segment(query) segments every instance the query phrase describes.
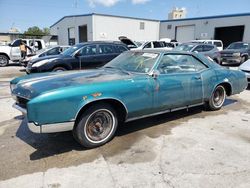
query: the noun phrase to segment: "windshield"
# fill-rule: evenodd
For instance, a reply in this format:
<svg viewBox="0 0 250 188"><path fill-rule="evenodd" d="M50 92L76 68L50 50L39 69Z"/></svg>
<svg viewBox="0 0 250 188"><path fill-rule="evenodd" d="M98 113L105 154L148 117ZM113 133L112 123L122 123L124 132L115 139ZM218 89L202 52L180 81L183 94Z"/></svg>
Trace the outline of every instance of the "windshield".
<svg viewBox="0 0 250 188"><path fill-rule="evenodd" d="M73 46L69 48L63 52L61 54L65 56L70 56L74 54L72 53L74 53L79 49L84 46L82 45L78 45L80 44Z"/></svg>
<svg viewBox="0 0 250 188"><path fill-rule="evenodd" d="M192 49L195 45L196 44L182 44L180 45L175 48L174 49L174 50L179 51L191 51Z"/></svg>
<svg viewBox="0 0 250 188"><path fill-rule="evenodd" d="M147 73L151 70L160 54L156 53L144 52L126 52L124 53L123 53L114 59L104 66L104 67L109 68L118 68L116 69L132 72L143 73Z"/></svg>
<svg viewBox="0 0 250 188"><path fill-rule="evenodd" d="M233 43L229 45L227 49L247 49L248 48L248 44L246 43Z"/></svg>

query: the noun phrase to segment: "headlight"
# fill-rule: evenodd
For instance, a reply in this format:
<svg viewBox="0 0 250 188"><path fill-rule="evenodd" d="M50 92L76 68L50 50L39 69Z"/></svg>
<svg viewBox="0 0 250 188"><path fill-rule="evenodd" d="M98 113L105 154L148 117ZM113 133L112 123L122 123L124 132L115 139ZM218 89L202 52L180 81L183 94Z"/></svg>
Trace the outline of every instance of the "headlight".
<svg viewBox="0 0 250 188"><path fill-rule="evenodd" d="M231 55L236 56L240 56L240 55L239 51L238 53L234 53Z"/></svg>
<svg viewBox="0 0 250 188"><path fill-rule="evenodd" d="M16 89L17 85L15 84L10 84L10 88L12 92L14 89Z"/></svg>

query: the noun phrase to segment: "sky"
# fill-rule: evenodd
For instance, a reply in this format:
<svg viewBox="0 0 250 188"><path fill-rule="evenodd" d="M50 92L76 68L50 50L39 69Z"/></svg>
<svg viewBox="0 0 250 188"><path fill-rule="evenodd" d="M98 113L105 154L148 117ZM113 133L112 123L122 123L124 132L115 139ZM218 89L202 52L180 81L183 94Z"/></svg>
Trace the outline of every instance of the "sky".
<svg viewBox="0 0 250 188"><path fill-rule="evenodd" d="M175 7L181 8L184 7L187 11L187 18L206 16L233 14L242 13L250 13L250 0L0 0L0 32L8 32L11 27L17 28L22 32L26 31L28 27L37 26L41 28L49 27L64 16L93 13L97 13L144 18L162 20L166 20L169 12Z"/></svg>

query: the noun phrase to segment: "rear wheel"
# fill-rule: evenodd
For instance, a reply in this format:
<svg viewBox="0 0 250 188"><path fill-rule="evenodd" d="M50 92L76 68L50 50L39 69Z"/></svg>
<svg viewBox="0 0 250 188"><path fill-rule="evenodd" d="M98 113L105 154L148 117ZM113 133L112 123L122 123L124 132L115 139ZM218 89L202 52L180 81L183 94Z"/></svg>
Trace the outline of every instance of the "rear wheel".
<svg viewBox="0 0 250 188"><path fill-rule="evenodd" d="M118 120L117 115L114 109L109 105L104 103L100 103L93 106L92 106L85 111L84 112L76 124L73 131L73 134L76 140L83 146L87 148L92 148L100 146L106 143L112 139L116 131L118 124Z"/></svg>
<svg viewBox="0 0 250 188"><path fill-rule="evenodd" d="M219 110L222 106L224 103L226 97L226 93L225 89L222 85L218 85L215 89L211 97L207 103L206 102L206 107L210 110Z"/></svg>
<svg viewBox="0 0 250 188"><path fill-rule="evenodd" d="M63 67L56 67L54 68L53 68L52 72L60 72L68 70Z"/></svg>
<svg viewBox="0 0 250 188"><path fill-rule="evenodd" d="M0 67L3 67L8 65L9 64L9 60L7 56L5 55L0 55Z"/></svg>

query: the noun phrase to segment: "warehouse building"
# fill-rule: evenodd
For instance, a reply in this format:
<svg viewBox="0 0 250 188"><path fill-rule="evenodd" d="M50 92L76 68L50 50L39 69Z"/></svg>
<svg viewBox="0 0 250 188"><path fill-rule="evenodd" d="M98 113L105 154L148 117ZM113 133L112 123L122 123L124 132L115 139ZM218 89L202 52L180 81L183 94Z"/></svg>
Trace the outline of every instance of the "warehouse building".
<svg viewBox="0 0 250 188"><path fill-rule="evenodd" d="M94 14L79 15L65 16L50 27L52 35L57 35L59 44L70 44L72 45L81 42L99 40L118 40L118 36L125 36L133 40L137 41L158 40L162 38L167 38L174 39L180 42L185 42L196 39L217 39L222 40L225 47L232 42L239 41L243 41L250 42L250 13L226 15L205 17L168 20L159 20L145 19L129 17L100 14L92 13Z"/></svg>

